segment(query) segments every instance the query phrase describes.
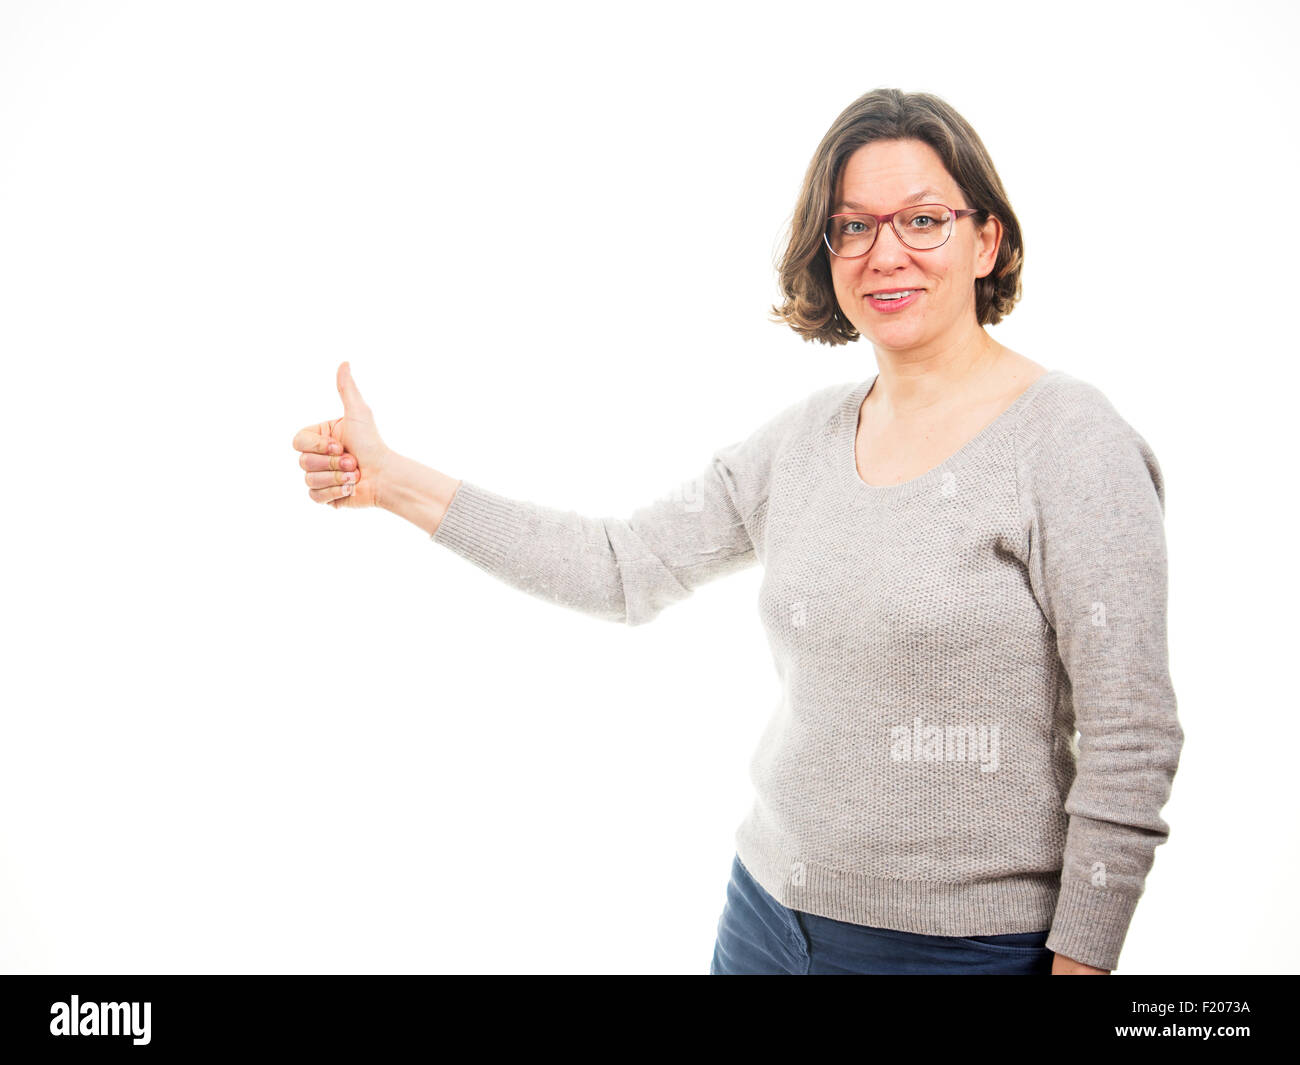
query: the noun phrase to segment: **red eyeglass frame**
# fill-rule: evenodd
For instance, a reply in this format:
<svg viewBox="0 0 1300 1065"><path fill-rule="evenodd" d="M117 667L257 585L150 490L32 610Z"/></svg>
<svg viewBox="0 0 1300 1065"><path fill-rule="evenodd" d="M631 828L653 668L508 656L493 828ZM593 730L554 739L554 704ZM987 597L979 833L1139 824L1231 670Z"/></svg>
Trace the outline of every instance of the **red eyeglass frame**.
<svg viewBox="0 0 1300 1065"><path fill-rule="evenodd" d="M885 215L876 215L869 212L842 212L829 216L823 230L823 239L829 251L838 258L855 259L869 254L883 229L888 224L901 244L911 250L935 250L943 245L951 235L951 228L941 243L929 248L915 248L902 238L893 222L894 217L899 213L923 207L939 207L953 215L953 223L964 217L980 213L982 209L954 209L943 203L911 204ZM871 244L861 253L851 256L839 255L831 247L827 231L832 220L839 217L873 218L876 222L877 228Z"/></svg>

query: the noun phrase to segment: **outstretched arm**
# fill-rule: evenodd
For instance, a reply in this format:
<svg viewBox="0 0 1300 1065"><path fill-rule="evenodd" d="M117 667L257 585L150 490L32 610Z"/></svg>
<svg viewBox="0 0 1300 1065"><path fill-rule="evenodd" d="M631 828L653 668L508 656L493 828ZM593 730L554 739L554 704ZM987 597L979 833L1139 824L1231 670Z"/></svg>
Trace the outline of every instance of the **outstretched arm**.
<svg viewBox="0 0 1300 1065"><path fill-rule="evenodd" d="M634 512L629 518L596 518L503 496L475 483L456 480L405 457L395 459L380 492L380 504L428 531L433 539L499 579L534 596L611 621L633 625L648 622L669 605L687 597L698 585L754 563L755 549L733 473L722 458L716 455L708 468L695 479Z"/></svg>
<svg viewBox="0 0 1300 1065"><path fill-rule="evenodd" d="M841 385L831 386L793 403L745 438L715 451L702 472L625 518L596 518L503 496L473 482L460 480L388 449L380 437L345 363L339 370L338 385L345 410L344 418L303 429L294 439L313 499L336 506L377 506L404 517L441 544L508 584L557 604L628 625L643 624L708 581L753 564L759 555L770 483L785 444Z"/></svg>

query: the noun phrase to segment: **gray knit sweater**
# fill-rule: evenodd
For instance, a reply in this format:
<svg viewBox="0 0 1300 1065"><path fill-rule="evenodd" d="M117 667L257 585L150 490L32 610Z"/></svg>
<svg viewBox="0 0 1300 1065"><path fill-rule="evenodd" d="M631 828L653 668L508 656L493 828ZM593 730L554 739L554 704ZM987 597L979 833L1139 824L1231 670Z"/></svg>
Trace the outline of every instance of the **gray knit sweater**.
<svg viewBox="0 0 1300 1065"><path fill-rule="evenodd" d="M717 450L699 476L625 518L597 519L508 498L463 480L432 539L513 586L549 601L630 626L644 624L701 584L757 562L765 567L758 604L782 690L750 765L757 798L735 836L739 859L766 891L790 908L843 921L918 933L971 937L1049 929L1048 948L1086 964L1114 970L1157 846L1169 836L1162 816L1184 740L1168 669L1163 477L1154 453L1097 388L1060 370L1035 379L1005 412L939 466L901 485L869 486L858 476L854 448L858 411L875 378L825 387L786 408L744 439Z"/></svg>

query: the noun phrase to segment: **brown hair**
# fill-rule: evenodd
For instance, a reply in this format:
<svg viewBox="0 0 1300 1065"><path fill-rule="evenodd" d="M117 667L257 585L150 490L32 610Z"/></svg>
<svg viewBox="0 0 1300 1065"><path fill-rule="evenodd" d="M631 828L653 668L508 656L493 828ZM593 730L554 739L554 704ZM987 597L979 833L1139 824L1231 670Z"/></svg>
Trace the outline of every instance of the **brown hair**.
<svg viewBox="0 0 1300 1065"><path fill-rule="evenodd" d="M860 96L837 117L819 144L810 163L788 227L789 241L777 267L784 304L772 307L774 321L786 323L806 340L835 345L857 340L860 332L842 315L833 289L828 252L822 236L843 163L861 146L877 140L916 139L933 147L966 199L980 214L972 217L977 225L984 225L991 213L1002 222L1003 232L994 268L987 276L974 280L977 324L995 324L1011 311L1020 296L1023 243L1019 225L985 145L967 121L942 99L929 93L905 93L897 89L879 88Z"/></svg>

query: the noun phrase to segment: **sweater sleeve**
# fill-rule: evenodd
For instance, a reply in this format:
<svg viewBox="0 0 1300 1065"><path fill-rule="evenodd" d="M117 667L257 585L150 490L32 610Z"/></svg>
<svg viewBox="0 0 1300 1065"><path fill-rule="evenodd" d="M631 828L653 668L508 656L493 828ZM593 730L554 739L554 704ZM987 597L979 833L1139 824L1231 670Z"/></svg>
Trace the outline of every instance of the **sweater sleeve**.
<svg viewBox="0 0 1300 1065"><path fill-rule="evenodd" d="M503 581L536 597L604 619L633 626L651 621L666 607L689 596L697 586L753 564L761 534L771 470L781 444L799 424L812 397L788 407L745 438L715 451L703 471L625 517L594 518L501 495L464 479L431 538Z"/></svg>
<svg viewBox="0 0 1300 1065"><path fill-rule="evenodd" d="M1023 518L1027 531L1028 580L1054 635L1064 673L1066 742L1079 730L1077 756L1064 807L1069 819L1058 902L1046 947L1079 962L1113 971L1157 848L1170 832L1160 813L1168 798L1184 741L1167 662L1167 559L1164 532L1164 482L1155 453L1091 385L1050 414L1051 426L1017 449Z"/></svg>

